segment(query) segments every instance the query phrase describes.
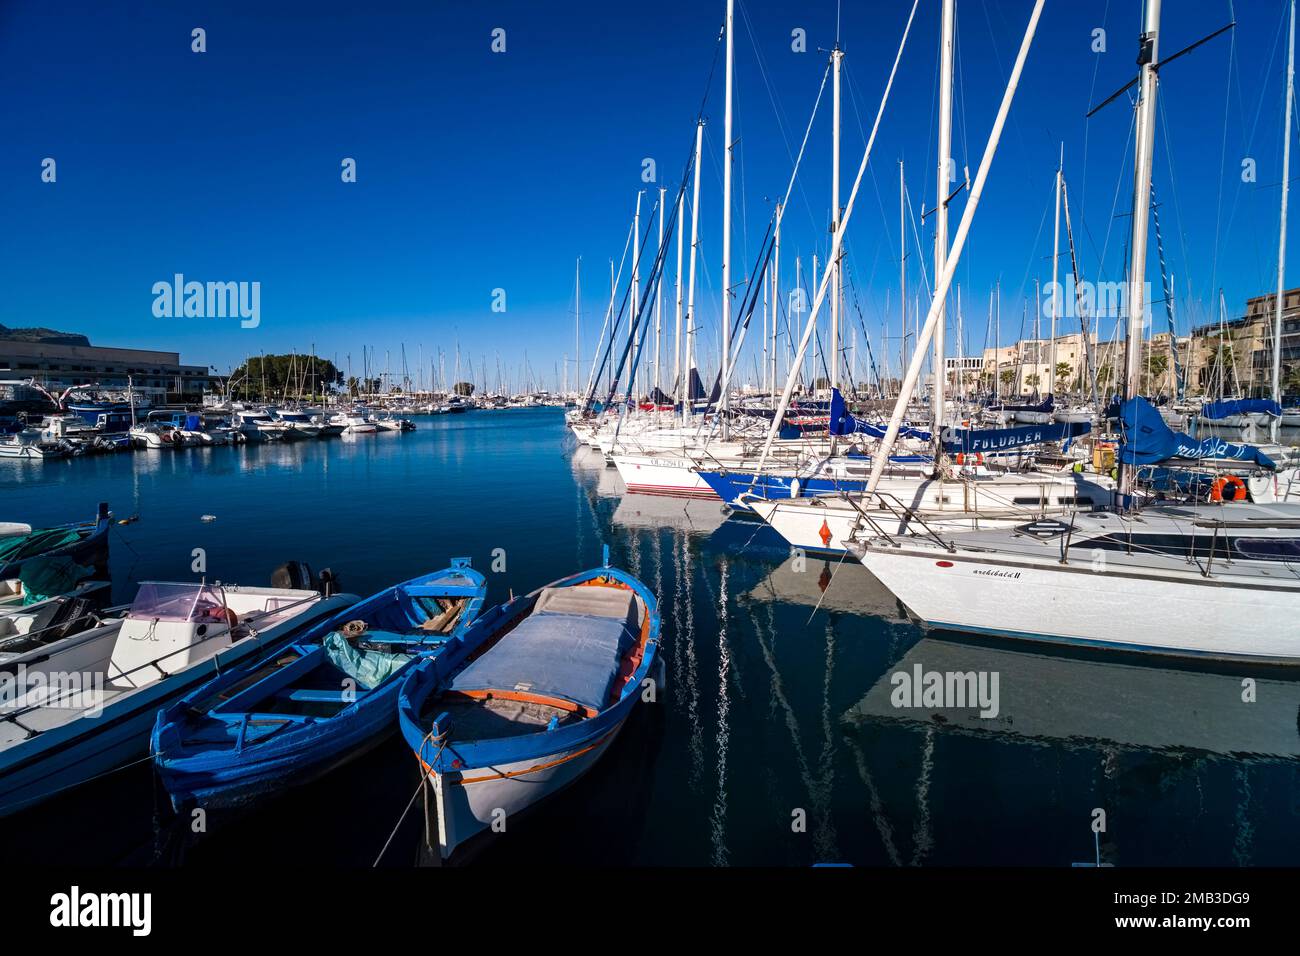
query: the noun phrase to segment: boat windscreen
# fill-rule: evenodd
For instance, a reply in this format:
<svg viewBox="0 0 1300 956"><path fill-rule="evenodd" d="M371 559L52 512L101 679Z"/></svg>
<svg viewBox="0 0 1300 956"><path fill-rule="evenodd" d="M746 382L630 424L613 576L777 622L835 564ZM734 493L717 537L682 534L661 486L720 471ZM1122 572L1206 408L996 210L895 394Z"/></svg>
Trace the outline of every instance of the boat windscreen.
<svg viewBox="0 0 1300 956"><path fill-rule="evenodd" d="M219 589L206 585L171 583L145 582L140 587L129 613L130 618L179 622L185 622L209 619L222 610L224 603Z"/></svg>

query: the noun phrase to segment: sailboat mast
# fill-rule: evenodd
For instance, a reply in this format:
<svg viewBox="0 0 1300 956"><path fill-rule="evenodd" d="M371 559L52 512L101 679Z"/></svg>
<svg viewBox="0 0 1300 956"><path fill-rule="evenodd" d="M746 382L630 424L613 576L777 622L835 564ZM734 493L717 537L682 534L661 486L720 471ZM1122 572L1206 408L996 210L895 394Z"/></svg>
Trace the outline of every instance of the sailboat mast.
<svg viewBox="0 0 1300 956"><path fill-rule="evenodd" d="M1129 320L1126 341L1125 381L1124 399L1129 401L1140 394L1142 333L1146 317L1145 274L1154 143L1159 29L1161 0L1145 0L1143 31L1140 39L1137 120L1135 139L1135 173L1131 222L1130 257L1130 274L1127 293ZM1119 491L1122 500L1130 498L1135 490L1135 473L1133 467L1122 467Z"/></svg>
<svg viewBox="0 0 1300 956"><path fill-rule="evenodd" d="M780 313L779 275L781 223L784 210L782 204L778 202L776 208L772 273L772 317L770 363L770 385L767 392L774 397L777 377L777 360L778 324Z"/></svg>
<svg viewBox="0 0 1300 956"><path fill-rule="evenodd" d="M832 235L837 228L840 216L840 164L841 142L841 70L843 54L837 43L831 54L833 69L832 175ZM841 269L842 251L833 264L831 295L831 346L832 358L829 369L830 387L835 388L839 386L840 322L840 297L842 278Z"/></svg>
<svg viewBox="0 0 1300 956"><path fill-rule="evenodd" d="M721 276L722 294L721 317L722 333L720 381L728 381L728 370L731 359L730 352L731 236L733 101L734 45L734 0L727 0L726 25L726 58L724 136L723 195L723 230ZM725 388L719 399L719 411L722 421L722 440L729 439L729 424L726 418L730 407Z"/></svg>
<svg viewBox="0 0 1300 956"><path fill-rule="evenodd" d="M1061 298L1059 284L1059 260L1062 182L1063 148L1062 143L1055 184L1054 252L1053 250L1052 291L1050 326L1051 343L1050 352L1049 383L1049 395L1054 395L1056 386L1057 344L1057 321L1060 311Z"/></svg>
<svg viewBox="0 0 1300 956"><path fill-rule="evenodd" d="M634 216L633 237L633 268L631 280L631 312L629 317L628 334L628 344L629 356L634 345L636 319L639 315L640 295L640 265L639 261L640 251L640 235L639 220L643 191L638 191ZM630 373L629 386L632 397L636 399L635 382L638 370L634 367Z"/></svg>
<svg viewBox="0 0 1300 956"><path fill-rule="evenodd" d="M655 365L654 386L656 393L661 391L662 294L663 288L663 269L661 263L658 273L655 295L655 342L654 361ZM666 187L660 186L659 191L659 207L657 261L662 263L664 259L662 248L664 229L664 214ZM657 404L658 400L657 396L652 399Z"/></svg>
<svg viewBox="0 0 1300 956"><path fill-rule="evenodd" d="M1282 399L1281 382L1281 361L1283 322L1283 297L1285 289L1285 265L1289 180L1292 110L1294 91L1294 68L1296 9L1295 0L1290 1L1290 26L1284 130L1284 139L1277 277L1271 383L1273 400L1280 405ZM1274 417L1271 425L1272 441L1278 442L1280 418Z"/></svg>
<svg viewBox="0 0 1300 956"><path fill-rule="evenodd" d="M691 375L695 365L694 356L695 328L695 294L700 191L700 175L704 121L697 120L697 132L693 173L693 186L691 240L686 318L686 332L683 375L684 379L682 413L684 422L692 416L690 388L692 382Z"/></svg>
<svg viewBox="0 0 1300 956"><path fill-rule="evenodd" d="M575 269L575 372L573 380L575 393L581 378L580 323L581 319L580 296L580 276L581 256L578 256ZM486 391L486 372L484 378L484 387Z"/></svg>
<svg viewBox="0 0 1300 956"><path fill-rule="evenodd" d="M953 67L953 45L955 10L955 0L942 0L942 23L940 57L938 153L936 188L935 278L943 274L948 254L948 193L950 186ZM941 444L940 436L944 419L946 377L945 348L946 304L942 297L938 305L938 318L934 333L933 356L933 419L937 459Z"/></svg>
<svg viewBox="0 0 1300 956"><path fill-rule="evenodd" d="M683 297L682 270L683 262L684 230L682 222L682 214L685 190L680 189L678 199L678 206L675 216L676 241L675 304L674 360L672 386L672 394L675 401L680 401L682 396L681 359L681 348L683 309Z"/></svg>
<svg viewBox="0 0 1300 956"><path fill-rule="evenodd" d="M900 189L899 196L900 248L899 264L900 268L900 332L902 346L901 359L901 368L908 368L908 347L906 297L906 280L905 199L904 162L899 159L899 181Z"/></svg>

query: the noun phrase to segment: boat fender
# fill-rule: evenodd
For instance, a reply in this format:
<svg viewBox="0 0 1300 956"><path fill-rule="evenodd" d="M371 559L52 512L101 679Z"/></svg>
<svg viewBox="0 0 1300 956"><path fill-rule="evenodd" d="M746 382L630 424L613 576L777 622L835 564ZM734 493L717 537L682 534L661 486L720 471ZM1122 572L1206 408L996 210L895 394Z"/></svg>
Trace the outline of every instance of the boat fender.
<svg viewBox="0 0 1300 956"><path fill-rule="evenodd" d="M1241 478L1235 475L1227 475L1217 478L1212 484L1210 494L1210 500L1214 502L1227 501L1231 502L1247 500L1248 496L1247 486Z"/></svg>

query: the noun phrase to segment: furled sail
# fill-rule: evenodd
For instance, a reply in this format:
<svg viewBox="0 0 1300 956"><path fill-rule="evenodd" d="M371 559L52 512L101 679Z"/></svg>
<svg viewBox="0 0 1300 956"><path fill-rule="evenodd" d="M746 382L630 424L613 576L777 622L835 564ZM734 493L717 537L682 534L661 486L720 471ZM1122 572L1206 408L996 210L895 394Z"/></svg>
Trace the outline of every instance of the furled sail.
<svg viewBox="0 0 1300 956"><path fill-rule="evenodd" d="M1268 469L1276 469L1276 463L1254 446L1231 443L1215 437L1198 440L1186 434L1171 430L1156 409L1144 398L1136 397L1124 403L1121 409L1121 426L1124 438L1120 451L1120 461L1127 465L1146 465L1173 459L1234 459L1252 463Z"/></svg>

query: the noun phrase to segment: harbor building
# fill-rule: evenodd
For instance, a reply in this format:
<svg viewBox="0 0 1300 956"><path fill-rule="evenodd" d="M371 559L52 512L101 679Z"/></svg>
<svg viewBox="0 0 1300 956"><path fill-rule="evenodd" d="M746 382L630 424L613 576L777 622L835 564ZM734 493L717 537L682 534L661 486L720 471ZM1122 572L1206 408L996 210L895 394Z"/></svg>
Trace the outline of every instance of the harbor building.
<svg viewBox="0 0 1300 956"><path fill-rule="evenodd" d="M1276 294L1270 293L1248 299L1243 316L1206 324L1193 330L1188 373L1189 390L1214 395L1265 395L1271 392ZM1285 392L1290 381L1292 391L1296 390L1300 373L1300 288L1284 291L1281 378Z"/></svg>
<svg viewBox="0 0 1300 956"><path fill-rule="evenodd" d="M83 337L66 335L18 337L27 330L0 330L0 380L33 380L55 394L73 386L100 386L113 389L127 389L128 377L134 389L161 401L174 402L198 401L216 377L208 366L183 364L179 352L95 346Z"/></svg>

